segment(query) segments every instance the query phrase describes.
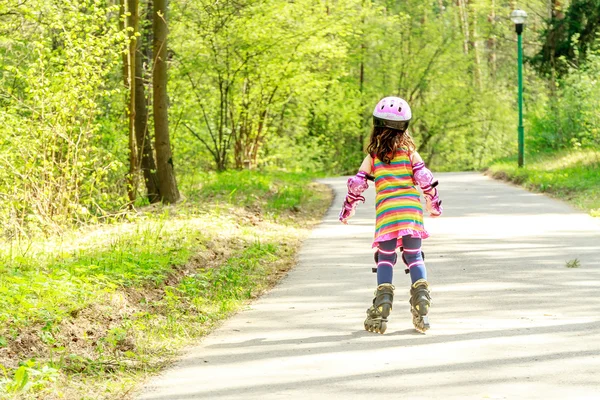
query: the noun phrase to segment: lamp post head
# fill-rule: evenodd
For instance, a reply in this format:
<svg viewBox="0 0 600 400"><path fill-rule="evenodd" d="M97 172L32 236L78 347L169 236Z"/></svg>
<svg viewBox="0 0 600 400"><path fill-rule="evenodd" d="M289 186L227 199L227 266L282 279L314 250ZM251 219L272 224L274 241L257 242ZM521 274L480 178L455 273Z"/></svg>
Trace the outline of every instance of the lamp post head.
<svg viewBox="0 0 600 400"><path fill-rule="evenodd" d="M524 24L527 18L527 14L525 11L521 10L515 10L511 13L510 17L512 21L516 24Z"/></svg>
<svg viewBox="0 0 600 400"><path fill-rule="evenodd" d="M527 13L525 11L521 10L515 10L511 13L510 17L514 24L515 24L515 28L518 35L520 35L521 34L523 30L523 26L526 21L527 17Z"/></svg>

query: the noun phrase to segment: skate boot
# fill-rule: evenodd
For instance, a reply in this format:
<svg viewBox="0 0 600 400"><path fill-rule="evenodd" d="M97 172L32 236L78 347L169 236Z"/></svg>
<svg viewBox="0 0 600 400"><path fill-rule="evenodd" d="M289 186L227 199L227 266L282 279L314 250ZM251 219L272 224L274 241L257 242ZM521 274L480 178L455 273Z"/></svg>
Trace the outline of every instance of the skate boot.
<svg viewBox="0 0 600 400"><path fill-rule="evenodd" d="M411 297L409 301L413 318L413 324L416 330L424 334L430 327L429 321L427 316L431 302L431 298L427 281L423 279L420 279L412 285L410 291Z"/></svg>
<svg viewBox="0 0 600 400"><path fill-rule="evenodd" d="M393 285L389 283L385 283L378 286L375 292L375 297L373 300L373 304L367 311L367 317L364 322L365 329L368 331L383 334L387 327L387 319L392 309L394 289L395 289Z"/></svg>

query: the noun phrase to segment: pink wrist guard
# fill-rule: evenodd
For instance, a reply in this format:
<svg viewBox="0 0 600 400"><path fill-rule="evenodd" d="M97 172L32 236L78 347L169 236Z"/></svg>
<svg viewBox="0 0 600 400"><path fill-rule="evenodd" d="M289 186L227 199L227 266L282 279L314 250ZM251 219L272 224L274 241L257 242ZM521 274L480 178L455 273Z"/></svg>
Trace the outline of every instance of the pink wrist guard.
<svg viewBox="0 0 600 400"><path fill-rule="evenodd" d="M356 176L349 178L347 182L348 192L343 205L342 210L340 213L339 220L345 223L350 218L353 216L358 201L366 202L362 194L368 187L367 179L368 175L363 171L359 171Z"/></svg>

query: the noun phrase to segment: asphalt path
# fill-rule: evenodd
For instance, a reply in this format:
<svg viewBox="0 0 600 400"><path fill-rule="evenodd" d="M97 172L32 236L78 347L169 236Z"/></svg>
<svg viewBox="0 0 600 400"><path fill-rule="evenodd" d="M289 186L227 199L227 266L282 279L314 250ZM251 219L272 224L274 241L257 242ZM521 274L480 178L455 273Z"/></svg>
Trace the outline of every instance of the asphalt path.
<svg viewBox="0 0 600 400"><path fill-rule="evenodd" d="M384 336L363 330L365 311L371 302L376 283L373 267L374 187L367 189L366 200L346 227L336 220L346 191L345 177L321 180L335 189L335 200L324 219L302 246L297 265L277 287L226 322L195 347L188 349L174 366L147 383L138 400L241 399L600 399L600 221L578 211L562 202L472 173L436 174L445 211L441 219L426 218L425 225L432 236L423 243L433 302L430 313L431 330L424 335L413 330L408 301L409 279L398 264L393 281L396 286L394 307ZM577 259L578 268L567 268L567 262Z"/></svg>

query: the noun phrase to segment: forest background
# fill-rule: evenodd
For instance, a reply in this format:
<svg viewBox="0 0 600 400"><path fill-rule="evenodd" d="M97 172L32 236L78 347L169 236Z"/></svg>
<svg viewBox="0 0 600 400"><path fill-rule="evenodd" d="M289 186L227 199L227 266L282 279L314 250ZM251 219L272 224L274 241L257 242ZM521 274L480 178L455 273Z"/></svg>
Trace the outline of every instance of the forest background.
<svg viewBox="0 0 600 400"><path fill-rule="evenodd" d="M509 15L517 6L529 12L524 44L527 59L525 91L527 146L529 153L566 148L599 147L598 114L600 91L596 83L600 61L596 51L599 2L594 0L561 1L553 0L521 1L474 0L436 1L290 1L270 0L154 2L91 0L1 0L0 11L0 219L3 236L29 235L65 225L99 221L129 207L162 199L174 203L179 197L172 166L184 188L197 184L198 171L252 168L321 171L331 174L352 173L360 163L368 136L372 106L384 95L398 95L408 100L414 111L411 132L424 159L435 170L480 170L516 151L516 36ZM168 46L158 45L152 23L160 21L168 31ZM153 83L153 77L160 68L165 83ZM169 176L159 180L162 165L171 168ZM168 180L172 186L160 193L156 186ZM154 93L167 86L168 94ZM167 141L154 137L159 130Z"/></svg>
<svg viewBox="0 0 600 400"><path fill-rule="evenodd" d="M66 0L1 0L0 5L0 197L0 219L4 236L41 232L65 224L97 221L133 205L165 199L155 188L158 183L156 162L173 166L181 185L194 185L194 171L254 168L351 173L358 167L369 132L371 109L380 97L394 94L406 98L414 110L411 132L426 162L437 170L481 170L498 158L516 153L516 37L509 12L519 6L529 12L524 44L527 59L525 93L528 152L599 146L598 109L600 93L596 84L600 63L596 50L599 1L499 1L495 0L417 1L314 1L310 0L174 1L157 14L147 1ZM161 100L169 113L158 115L152 77L163 59L168 66L168 96ZM164 56L155 53L152 21L168 16L168 46L159 47ZM161 131L167 130L168 147L156 148L153 132L158 119ZM178 199L177 187L171 187L170 202Z"/></svg>
<svg viewBox="0 0 600 400"><path fill-rule="evenodd" d="M330 203L330 196L311 182L316 175L354 174L361 162L370 131L372 109L379 99L392 94L405 98L414 110L410 131L423 158L434 171L482 171L566 198L594 215L600 215L600 60L599 45L600 0L540 0L518 1L478 0L347 0L0 0L0 398L126 398L143 374L155 371L182 346L268 287L291 266L300 241ZM525 168L517 168L517 35L508 15L518 7L530 14L523 34L525 59Z"/></svg>

